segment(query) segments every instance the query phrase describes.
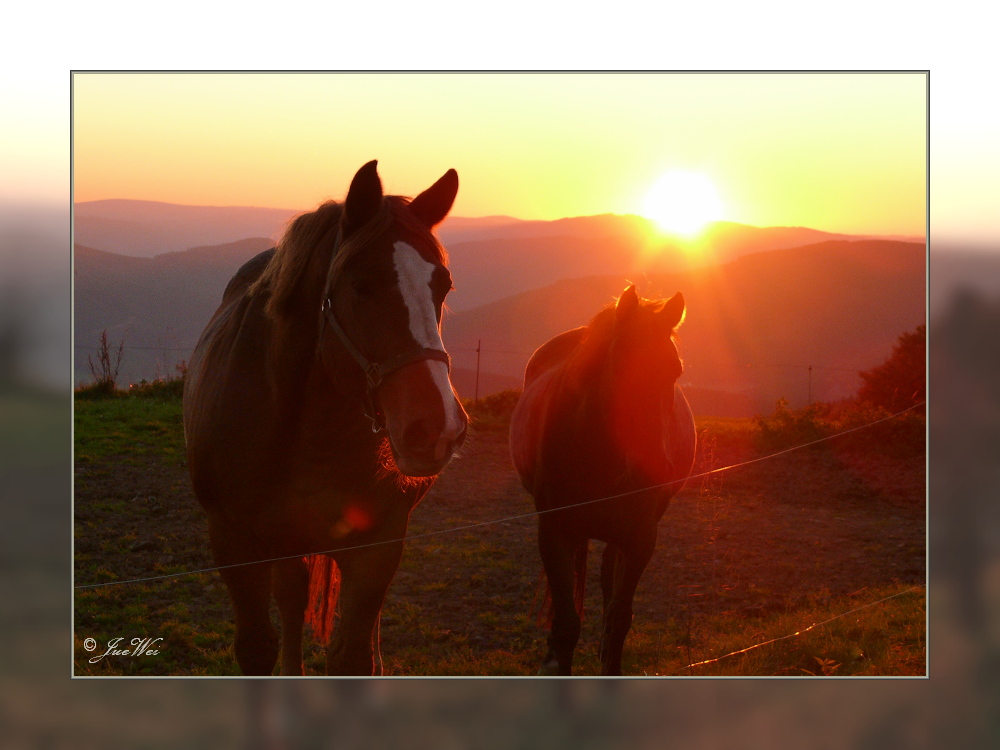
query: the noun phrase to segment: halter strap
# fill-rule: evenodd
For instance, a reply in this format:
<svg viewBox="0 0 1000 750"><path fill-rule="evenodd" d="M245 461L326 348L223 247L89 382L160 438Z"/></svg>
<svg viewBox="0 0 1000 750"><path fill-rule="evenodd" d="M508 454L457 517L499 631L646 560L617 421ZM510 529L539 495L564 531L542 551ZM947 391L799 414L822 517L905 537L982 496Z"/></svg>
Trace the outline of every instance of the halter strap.
<svg viewBox="0 0 1000 750"><path fill-rule="evenodd" d="M445 362L450 372L451 360L447 352L437 349L422 347L418 347L394 356L383 362L376 362L368 359L354 344L337 320L333 312L331 299L328 295L323 301L321 309L326 321L337 335L341 342L364 372L369 390L373 390L380 385L385 376L413 362L429 359Z"/></svg>
<svg viewBox="0 0 1000 750"><path fill-rule="evenodd" d="M335 316L329 286L321 304L321 325L324 320L333 330L345 348L362 370L366 379L366 390L364 408L366 415L372 423L372 431L378 434L385 426L385 416L378 407L376 390L381 384L384 377L409 364L423 360L437 360L445 363L450 373L451 365L451 358L445 351L424 347L416 347L394 356L383 362L369 360L352 341ZM332 257L338 252L342 241L342 229L338 229Z"/></svg>

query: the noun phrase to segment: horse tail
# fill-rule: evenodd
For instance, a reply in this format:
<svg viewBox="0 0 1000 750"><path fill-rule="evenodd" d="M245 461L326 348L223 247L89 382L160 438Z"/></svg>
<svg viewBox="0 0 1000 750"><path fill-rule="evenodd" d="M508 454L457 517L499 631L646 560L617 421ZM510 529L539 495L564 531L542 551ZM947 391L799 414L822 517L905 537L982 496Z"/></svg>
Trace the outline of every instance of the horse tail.
<svg viewBox="0 0 1000 750"><path fill-rule="evenodd" d="M308 603L305 612L305 621L311 628L316 638L321 642L327 643L332 635L341 580L340 571L335 561L329 556L320 554L305 557L309 572Z"/></svg>
<svg viewBox="0 0 1000 750"><path fill-rule="evenodd" d="M574 604L578 616L583 619L588 554L589 550L589 539L583 539L576 548L574 556ZM551 628L553 615L551 590L543 568L540 575L532 603L533 608L543 584L545 587L543 600L538 612L536 623L539 627Z"/></svg>

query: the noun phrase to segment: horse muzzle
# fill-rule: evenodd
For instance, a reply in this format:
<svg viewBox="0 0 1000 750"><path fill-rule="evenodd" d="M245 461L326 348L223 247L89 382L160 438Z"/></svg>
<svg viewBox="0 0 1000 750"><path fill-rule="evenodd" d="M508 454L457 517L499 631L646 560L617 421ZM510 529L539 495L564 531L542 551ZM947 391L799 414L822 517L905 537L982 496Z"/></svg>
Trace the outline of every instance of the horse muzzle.
<svg viewBox="0 0 1000 750"><path fill-rule="evenodd" d="M405 366L387 377L378 393L385 413L387 429L394 459L400 472L408 476L425 477L436 475L443 469L463 443L467 433L468 418L452 388L445 363L437 361L419 361Z"/></svg>
<svg viewBox="0 0 1000 750"><path fill-rule="evenodd" d="M427 431L426 427L421 421L410 425L404 430L401 443L398 447L390 437L390 441L393 446L395 461L401 473L413 477L427 477L436 475L444 468L464 442L467 432L467 425L464 421L460 431L456 433L440 433L435 436Z"/></svg>

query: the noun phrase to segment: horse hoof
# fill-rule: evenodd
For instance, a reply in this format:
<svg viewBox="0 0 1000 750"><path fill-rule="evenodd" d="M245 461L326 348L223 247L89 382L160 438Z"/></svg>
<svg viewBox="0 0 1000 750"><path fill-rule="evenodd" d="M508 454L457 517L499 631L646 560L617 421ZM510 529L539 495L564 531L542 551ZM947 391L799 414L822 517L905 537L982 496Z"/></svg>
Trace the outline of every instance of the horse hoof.
<svg viewBox="0 0 1000 750"><path fill-rule="evenodd" d="M549 661L542 664L538 672L538 676L557 676L559 673L558 661Z"/></svg>

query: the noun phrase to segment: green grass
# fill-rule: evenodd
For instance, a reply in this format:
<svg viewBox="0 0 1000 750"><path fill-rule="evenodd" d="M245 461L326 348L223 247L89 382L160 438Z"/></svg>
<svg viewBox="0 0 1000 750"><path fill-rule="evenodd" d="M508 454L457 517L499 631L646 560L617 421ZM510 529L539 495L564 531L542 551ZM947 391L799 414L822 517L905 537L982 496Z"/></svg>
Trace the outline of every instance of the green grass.
<svg viewBox="0 0 1000 750"><path fill-rule="evenodd" d="M75 626L74 647L76 675L99 675L132 676L173 674L184 675L239 675L240 671L231 650L235 629L225 601L205 606L203 592L208 585L216 589L223 584L215 573L187 576L142 584L80 590L76 592L74 608ZM127 648L132 638L161 638L157 654L130 657L110 656L91 664L90 659L104 653L113 639L124 638L118 648ZM86 650L84 640L91 636L99 646L94 650Z"/></svg>
<svg viewBox="0 0 1000 750"><path fill-rule="evenodd" d="M667 624L636 624L627 641L623 666L626 672L654 675L823 676L926 675L926 589L899 585L867 590L856 595L830 598L817 594L814 601L791 612L764 614L757 618L728 613L687 622L680 620ZM691 667L687 665L707 661L711 663Z"/></svg>
<svg viewBox="0 0 1000 750"><path fill-rule="evenodd" d="M925 673L925 606L923 590L902 594L907 587L888 585L834 598L818 591L789 609L749 615L723 603L704 616L687 617L683 606L678 616L653 621L638 617L625 645L623 668L626 674L837 676L874 675L919 675ZM407 545L399 572L418 577L401 596L402 576L390 589L383 612L383 638L391 633L395 644L382 650L387 675L532 675L545 649L546 631L534 624L533 579L511 586L524 572L524 562L492 535L464 531ZM147 583L76 592L76 674L142 674L237 675L239 671L231 650L234 628L226 593L216 572ZM125 461L147 467L160 462L181 466L184 454L180 398L130 395L101 399L76 398L76 461L92 472L104 472ZM114 538L106 537L86 554L76 556L78 582L101 582L130 577L114 567L143 536L134 530L149 511L147 504L101 495L90 499L96 517L130 520ZM165 646L156 658L115 658L91 666L82 638L93 637L101 644L116 637L165 637ZM721 449L751 450L756 425L749 419L699 418L699 438ZM466 407L488 429L505 430L517 392L506 392ZM576 674L600 674L596 638L599 607L588 607L584 636L577 651ZM305 659L307 673L325 673L324 647L307 637ZM439 605L459 607L468 614L460 628L436 615ZM894 594L902 595L803 632L807 627ZM445 526L459 526L477 519L458 507L445 520ZM147 575L181 572L186 566L160 560ZM409 533L435 530L416 518ZM725 655L774 639L781 639L735 656ZM688 669L688 664L721 657L720 661ZM176 553L165 541L161 553ZM17 407L0 400L0 409Z"/></svg>
<svg viewBox="0 0 1000 750"><path fill-rule="evenodd" d="M622 667L626 674L698 676L725 675L750 676L821 676L925 675L925 593L903 585L863 591L864 596L842 597L817 602L790 612L749 618L734 612L685 623L681 617L664 623L637 622L627 638ZM163 582L138 588L128 587L82 591L77 594L76 674L114 675L181 674L202 675L239 675L232 652L233 625L224 616L211 627L197 621L183 600L183 589L203 585L210 577L199 575L197 580ZM421 608L406 601L388 602L383 613L383 627L411 631L416 643L384 654L386 675L534 675L546 636L529 615L520 612L512 619L487 611L477 616L482 625L501 633L508 648L481 648L465 635L438 628ZM86 660L104 650L113 637L143 637L152 634L165 639L156 657L108 658L93 666ZM574 672L579 675L601 674L596 645L582 640L577 652ZM325 673L325 648L307 635L304 654L307 673ZM91 653L83 648L83 635L94 635L101 648ZM720 660L691 667L693 662ZM868 604L874 606L843 614Z"/></svg>
<svg viewBox="0 0 1000 750"><path fill-rule="evenodd" d="M124 397L95 400L76 398L75 403L74 423L75 427L74 446L77 465L104 461L116 455L130 459L155 455L169 463L180 464L184 459L184 442L181 399L174 397Z"/></svg>

